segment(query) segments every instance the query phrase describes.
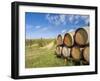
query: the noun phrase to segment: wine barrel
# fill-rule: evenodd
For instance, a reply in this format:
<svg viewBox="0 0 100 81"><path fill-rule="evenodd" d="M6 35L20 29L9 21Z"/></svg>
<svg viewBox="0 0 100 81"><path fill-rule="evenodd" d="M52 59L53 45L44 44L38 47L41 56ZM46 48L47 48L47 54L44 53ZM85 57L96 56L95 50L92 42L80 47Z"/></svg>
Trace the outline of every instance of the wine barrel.
<svg viewBox="0 0 100 81"><path fill-rule="evenodd" d="M64 58L66 58L70 56L70 48L69 48L65 46L62 48L62 54Z"/></svg>
<svg viewBox="0 0 100 81"><path fill-rule="evenodd" d="M70 51L71 57L72 57L74 61L80 61L81 57L81 51L79 47L74 46L74 47L71 48L71 53Z"/></svg>
<svg viewBox="0 0 100 81"><path fill-rule="evenodd" d="M80 28L76 30L74 38L76 44L81 45L86 45L87 44L89 39L88 34L90 32L86 31L89 29Z"/></svg>
<svg viewBox="0 0 100 81"><path fill-rule="evenodd" d="M74 43L74 37L73 39L74 32L72 33L66 33L64 36L63 42L65 46L66 45L68 47L72 47Z"/></svg>
<svg viewBox="0 0 100 81"><path fill-rule="evenodd" d="M56 52L55 50L57 56L61 56L62 52L62 46L57 46L56 48Z"/></svg>
<svg viewBox="0 0 100 81"><path fill-rule="evenodd" d="M59 34L57 37L57 41L56 39L57 43L57 46L60 45L64 44L63 43L62 36Z"/></svg>
<svg viewBox="0 0 100 81"><path fill-rule="evenodd" d="M84 27L84 28L86 31L88 35L88 39L86 43L87 44L89 44L90 40L90 31L89 27Z"/></svg>
<svg viewBox="0 0 100 81"><path fill-rule="evenodd" d="M84 48L83 51L83 57L86 62L89 63L89 55L90 53L89 46L88 46Z"/></svg>

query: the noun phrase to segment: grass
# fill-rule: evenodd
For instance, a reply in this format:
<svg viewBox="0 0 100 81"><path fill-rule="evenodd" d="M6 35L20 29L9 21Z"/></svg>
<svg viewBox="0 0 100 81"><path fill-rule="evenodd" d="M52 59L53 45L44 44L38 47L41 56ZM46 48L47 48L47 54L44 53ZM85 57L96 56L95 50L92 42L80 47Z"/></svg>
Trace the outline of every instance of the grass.
<svg viewBox="0 0 100 81"><path fill-rule="evenodd" d="M26 47L26 54L25 59L26 59L25 63L25 67L27 68L38 67L47 67L60 66L64 66L64 60L56 57L55 54L54 49L42 49L37 47L33 48L35 47Z"/></svg>
<svg viewBox="0 0 100 81"><path fill-rule="evenodd" d="M71 66L75 64L71 61L67 61L69 62L65 63L63 58L57 58L57 56L55 54L55 43L54 39L50 40L52 39L48 40L44 39L46 40L41 39L43 40L41 41L39 38L36 42L36 40L31 40L31 44L29 43L28 45L28 42L30 42L29 39L25 47L25 68L30 68L45 67L52 67L67 66ZM49 43L53 42L53 46L52 47L48 49L46 45L51 44ZM42 43L46 42L44 41L49 42L42 45L42 46L38 44L41 44L41 42L44 42ZM35 43L33 42L32 44L32 41L35 41Z"/></svg>

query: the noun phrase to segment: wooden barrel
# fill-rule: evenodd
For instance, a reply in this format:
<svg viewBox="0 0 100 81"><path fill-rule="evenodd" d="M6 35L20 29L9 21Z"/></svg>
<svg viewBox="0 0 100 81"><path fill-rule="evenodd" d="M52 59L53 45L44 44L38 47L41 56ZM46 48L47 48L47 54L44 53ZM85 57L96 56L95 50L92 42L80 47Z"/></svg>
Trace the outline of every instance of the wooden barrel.
<svg viewBox="0 0 100 81"><path fill-rule="evenodd" d="M65 46L62 48L62 54L64 58L66 58L70 56L70 48L69 48Z"/></svg>
<svg viewBox="0 0 100 81"><path fill-rule="evenodd" d="M73 57L73 60L77 62L78 61L80 61L81 57L81 52L80 48L75 46L76 47L72 47L71 50L71 54L70 52L72 59Z"/></svg>
<svg viewBox="0 0 100 81"><path fill-rule="evenodd" d="M64 44L63 43L62 36L59 34L57 37L57 41L56 39L57 43L57 46L60 45Z"/></svg>
<svg viewBox="0 0 100 81"><path fill-rule="evenodd" d="M88 34L86 30L87 29L81 28L80 28L76 30L74 38L76 44L81 45L86 45L88 40Z"/></svg>
<svg viewBox="0 0 100 81"><path fill-rule="evenodd" d="M86 62L89 63L89 55L90 53L89 46L88 46L84 48L83 51L83 57Z"/></svg>
<svg viewBox="0 0 100 81"><path fill-rule="evenodd" d="M55 50L57 56L61 56L62 52L62 46L57 46L56 48L56 52Z"/></svg>
<svg viewBox="0 0 100 81"><path fill-rule="evenodd" d="M86 43L87 44L89 44L90 40L90 28L88 27L84 27L84 28L86 31L88 35L88 39Z"/></svg>
<svg viewBox="0 0 100 81"><path fill-rule="evenodd" d="M73 34L74 33L66 33L64 36L63 42L65 46L66 45L68 47L72 47L74 43Z"/></svg>

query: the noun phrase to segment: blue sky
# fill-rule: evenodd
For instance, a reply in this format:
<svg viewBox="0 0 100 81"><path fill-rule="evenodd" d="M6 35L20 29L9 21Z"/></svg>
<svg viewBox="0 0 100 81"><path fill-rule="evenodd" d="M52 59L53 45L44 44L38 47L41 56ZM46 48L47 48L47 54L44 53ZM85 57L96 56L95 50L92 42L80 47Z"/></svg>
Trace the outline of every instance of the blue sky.
<svg viewBox="0 0 100 81"><path fill-rule="evenodd" d="M69 14L60 14L44 13L38 13L30 12L26 12L25 15L25 23L26 39L38 39L42 37L43 38L54 38L59 34L63 35L67 32L69 32L73 31L78 28L86 26L90 25L89 24L89 16L87 15Z"/></svg>

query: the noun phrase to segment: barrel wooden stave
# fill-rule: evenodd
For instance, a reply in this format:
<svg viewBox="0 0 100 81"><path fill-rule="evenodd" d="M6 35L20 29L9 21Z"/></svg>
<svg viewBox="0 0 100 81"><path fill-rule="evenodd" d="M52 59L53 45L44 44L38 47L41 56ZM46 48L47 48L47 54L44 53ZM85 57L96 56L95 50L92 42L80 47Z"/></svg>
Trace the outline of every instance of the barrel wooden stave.
<svg viewBox="0 0 100 81"><path fill-rule="evenodd" d="M69 48L65 46L62 48L62 54L64 58L68 58L70 55L70 48Z"/></svg>
<svg viewBox="0 0 100 81"><path fill-rule="evenodd" d="M74 39L76 44L81 46L82 45L86 45L87 44L89 39L88 34L88 30L87 32L88 28L87 30L83 28L80 28L75 31Z"/></svg>
<svg viewBox="0 0 100 81"><path fill-rule="evenodd" d="M62 46L57 46L56 48L56 52L55 50L57 56L61 56L62 52Z"/></svg>
<svg viewBox="0 0 100 81"><path fill-rule="evenodd" d="M65 46L66 45L68 47L72 47L74 43L73 34L74 33L66 33L64 36L63 42Z"/></svg>
<svg viewBox="0 0 100 81"><path fill-rule="evenodd" d="M89 46L88 46L84 48L83 51L83 57L86 62L89 63L89 56L90 52L89 48L90 50Z"/></svg>
<svg viewBox="0 0 100 81"><path fill-rule="evenodd" d="M81 57L81 51L79 47L72 47L71 50L71 57L72 57L74 61L80 61Z"/></svg>
<svg viewBox="0 0 100 81"><path fill-rule="evenodd" d="M63 40L61 35L59 34L56 40L57 44L58 45L62 45L63 44Z"/></svg>

